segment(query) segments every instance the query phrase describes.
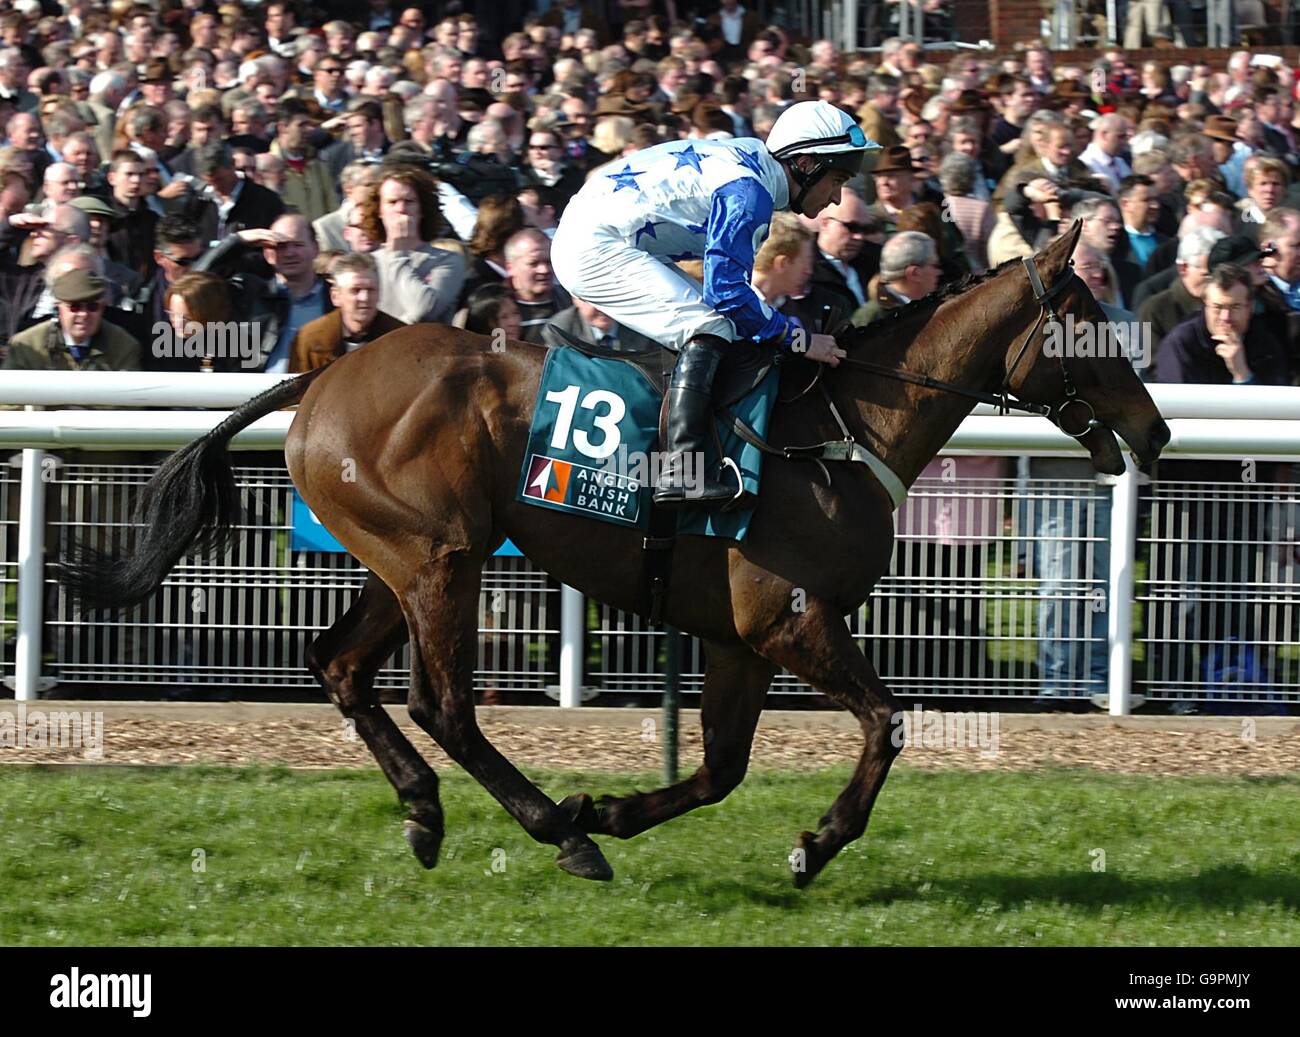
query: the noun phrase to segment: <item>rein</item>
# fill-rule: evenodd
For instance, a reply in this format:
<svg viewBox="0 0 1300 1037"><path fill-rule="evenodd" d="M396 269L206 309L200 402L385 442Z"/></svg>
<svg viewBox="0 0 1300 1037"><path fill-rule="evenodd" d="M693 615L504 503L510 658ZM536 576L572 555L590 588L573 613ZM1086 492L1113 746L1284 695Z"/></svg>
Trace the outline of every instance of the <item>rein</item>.
<svg viewBox="0 0 1300 1037"><path fill-rule="evenodd" d="M1055 305L1056 301L1078 276L1072 271L1049 289L1045 289L1032 257L1023 257L1022 262L1040 310L1034 323L1027 333L997 392L993 393L961 387L929 376L852 357L841 358L840 363L896 380L954 394L996 406L1003 415L1015 410L1046 417L1065 433L1077 439L1101 426L1091 405L1078 395L1062 355L1058 357L1067 398L1053 410L1053 406L1021 400L1011 394L1010 383L1030 344L1045 321L1051 323L1059 320ZM802 397L815 386L820 389L824 400L842 435L842 439L806 446L789 446L778 449L765 442L732 413L728 412L734 432L743 440L763 452L793 460L811 460L818 463L828 486L832 483L824 461L859 462L871 470L891 498L896 510L907 497L907 487L883 460L855 440L821 376L825 368L818 364L818 371L811 384L793 398ZM1070 431L1063 418L1069 407L1084 407L1087 414L1079 431Z"/></svg>
<svg viewBox="0 0 1300 1037"><path fill-rule="evenodd" d="M1055 417L1051 405L1024 401L1011 394L1010 383L1034 337L1045 321L1050 324L1060 319L1055 307L1056 301L1078 276L1072 271L1049 289L1045 289L1032 257L1023 257L1022 262L1040 310L1037 319L1026 335L998 391L991 393L955 385L929 376L852 357L841 358L840 363L896 380L958 395L995 406L1003 416L1014 410L1045 417L1054 422L1065 434L1077 439L1101 426L1091 405L1078 395L1065 363L1063 351L1058 359L1066 392L1066 400L1055 408ZM1079 431L1069 431L1063 417L1070 406L1087 408L1087 415ZM838 423L844 428L842 420L835 414Z"/></svg>

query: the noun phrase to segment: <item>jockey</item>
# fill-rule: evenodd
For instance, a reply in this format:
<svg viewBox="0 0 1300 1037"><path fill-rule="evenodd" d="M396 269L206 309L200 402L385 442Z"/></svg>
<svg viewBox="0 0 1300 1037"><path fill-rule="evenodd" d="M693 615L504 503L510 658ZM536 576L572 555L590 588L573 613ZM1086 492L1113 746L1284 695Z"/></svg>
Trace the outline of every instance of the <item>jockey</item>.
<svg viewBox="0 0 1300 1037"><path fill-rule="evenodd" d="M786 209L808 217L839 201L842 185L860 172L866 150L874 147L851 116L824 101L804 101L789 106L775 122L766 143L752 139L670 141L616 160L590 178L567 206L552 243L551 260L556 277L568 291L620 323L679 352L668 391L666 461L653 494L656 505L722 507L740 492L706 472L702 486L688 490L684 476L684 455L702 456L710 431L712 383L724 348L733 342L778 342L785 351L835 366L843 354L832 336L814 333L769 307L750 282L755 254L767 236L773 212ZM674 265L678 261L703 258L703 289Z"/></svg>

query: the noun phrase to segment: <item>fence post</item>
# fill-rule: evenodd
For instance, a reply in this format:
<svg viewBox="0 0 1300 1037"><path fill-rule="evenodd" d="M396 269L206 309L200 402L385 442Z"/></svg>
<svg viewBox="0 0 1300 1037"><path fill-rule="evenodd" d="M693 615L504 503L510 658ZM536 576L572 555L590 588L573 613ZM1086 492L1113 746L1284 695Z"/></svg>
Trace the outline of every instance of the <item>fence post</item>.
<svg viewBox="0 0 1300 1037"><path fill-rule="evenodd" d="M1109 713L1116 717L1130 714L1132 666L1132 633L1138 502L1138 472L1130 455L1125 452L1125 472L1116 478L1112 491L1111 536L1108 611L1109 668L1108 673Z"/></svg>
<svg viewBox="0 0 1300 1037"><path fill-rule="evenodd" d="M841 28L841 49L845 51L854 51L858 49L858 6L859 0L846 0L843 6L843 20L840 24Z"/></svg>
<svg viewBox="0 0 1300 1037"><path fill-rule="evenodd" d="M662 701L664 746L663 763L665 784L674 784L678 778L679 760L678 735L679 727L682 634L677 628L665 625L664 632L667 639L666 650L666 669Z"/></svg>
<svg viewBox="0 0 1300 1037"><path fill-rule="evenodd" d="M45 485L42 480L42 469L45 452L38 449L23 449L21 470L18 551L17 638L15 665L15 699L20 701L37 699L41 684L42 632L45 593L43 567L45 521Z"/></svg>
<svg viewBox="0 0 1300 1037"><path fill-rule="evenodd" d="M567 585L561 585L560 707L565 708L580 707L582 700L585 640L585 599L581 592Z"/></svg>

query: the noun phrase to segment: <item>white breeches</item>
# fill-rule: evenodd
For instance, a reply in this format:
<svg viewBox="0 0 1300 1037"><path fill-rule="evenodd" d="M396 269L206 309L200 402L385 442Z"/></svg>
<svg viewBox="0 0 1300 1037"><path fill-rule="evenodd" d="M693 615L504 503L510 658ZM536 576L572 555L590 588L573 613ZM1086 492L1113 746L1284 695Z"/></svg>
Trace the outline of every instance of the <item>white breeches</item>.
<svg viewBox="0 0 1300 1037"><path fill-rule="evenodd" d="M734 325L704 302L701 286L674 266L632 246L609 229L583 222L562 221L552 242L551 262L556 278L571 295L591 304L618 323L676 351L696 334L705 333L735 340Z"/></svg>

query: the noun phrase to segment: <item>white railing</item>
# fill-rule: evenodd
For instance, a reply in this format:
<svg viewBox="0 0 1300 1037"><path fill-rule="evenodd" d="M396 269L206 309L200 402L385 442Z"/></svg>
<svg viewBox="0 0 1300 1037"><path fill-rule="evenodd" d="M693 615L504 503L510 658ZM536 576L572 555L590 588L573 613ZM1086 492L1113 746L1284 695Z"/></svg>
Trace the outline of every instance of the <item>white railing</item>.
<svg viewBox="0 0 1300 1037"><path fill-rule="evenodd" d="M22 449L18 574L18 629L14 688L19 699L35 699L40 688L44 534L42 479L43 449L170 449L180 447L225 419L225 411L147 410L149 406L233 408L283 380L282 376L243 374L160 374L113 372L4 372L0 380L0 405L111 407L115 410L38 410L0 411L0 447ZM1165 457L1300 461L1300 388L1155 385L1148 387L1173 433ZM1113 487L1110 564L1110 626L1109 711L1116 716L1129 713L1131 704L1132 614L1139 473L1129 460L1124 474L1108 480ZM1000 416L981 404L951 439L944 453L988 455L1084 456L1077 444L1043 419L1026 416ZM580 593L565 586L562 610L561 705L576 706L581 700L584 615ZM293 418L292 411L280 411L256 422L232 440L234 449L263 450L280 448Z"/></svg>

